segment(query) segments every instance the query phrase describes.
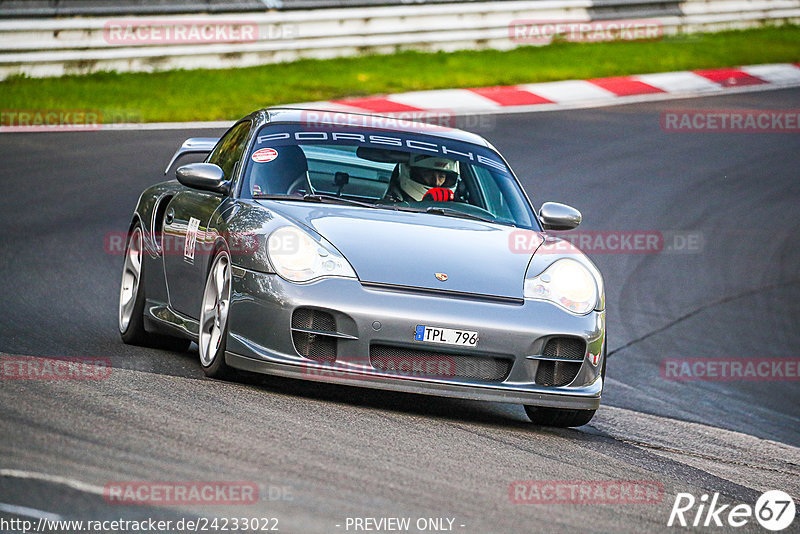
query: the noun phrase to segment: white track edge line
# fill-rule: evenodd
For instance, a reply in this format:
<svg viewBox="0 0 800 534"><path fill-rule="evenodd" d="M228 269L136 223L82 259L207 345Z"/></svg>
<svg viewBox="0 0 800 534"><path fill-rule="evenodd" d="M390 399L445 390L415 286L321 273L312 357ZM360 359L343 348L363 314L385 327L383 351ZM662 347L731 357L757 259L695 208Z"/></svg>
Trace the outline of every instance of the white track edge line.
<svg viewBox="0 0 800 534"><path fill-rule="evenodd" d="M43 473L13 469L0 469L0 477L7 477L42 481L69 487L76 490L101 496L105 495L103 487L83 482L78 480L60 476Z"/></svg>

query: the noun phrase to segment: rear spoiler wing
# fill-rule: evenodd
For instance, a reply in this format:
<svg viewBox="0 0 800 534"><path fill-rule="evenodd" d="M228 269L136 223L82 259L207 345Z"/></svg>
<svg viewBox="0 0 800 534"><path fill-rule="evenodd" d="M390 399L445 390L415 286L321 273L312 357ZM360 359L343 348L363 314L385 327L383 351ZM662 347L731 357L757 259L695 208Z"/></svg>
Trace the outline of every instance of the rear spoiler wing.
<svg viewBox="0 0 800 534"><path fill-rule="evenodd" d="M189 138L176 150L164 172L165 176L176 160L186 154L195 153L210 153L216 145L220 138Z"/></svg>

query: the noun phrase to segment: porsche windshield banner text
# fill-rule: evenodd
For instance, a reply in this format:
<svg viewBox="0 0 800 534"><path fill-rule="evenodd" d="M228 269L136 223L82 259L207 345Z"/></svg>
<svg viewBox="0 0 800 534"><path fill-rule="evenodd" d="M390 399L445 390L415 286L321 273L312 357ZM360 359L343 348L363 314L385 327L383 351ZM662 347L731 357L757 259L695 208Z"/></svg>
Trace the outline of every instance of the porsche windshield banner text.
<svg viewBox="0 0 800 534"><path fill-rule="evenodd" d="M326 131L322 128L315 131L284 128L283 131L273 133L266 127L257 137L258 145L279 143L284 144L354 144L372 147L405 149L409 151L443 155L449 158L483 165L507 173L507 168L505 164L489 156L490 152L481 153L475 145L449 140L447 144L443 144L435 137L412 136L399 134L387 135L367 132L351 131Z"/></svg>

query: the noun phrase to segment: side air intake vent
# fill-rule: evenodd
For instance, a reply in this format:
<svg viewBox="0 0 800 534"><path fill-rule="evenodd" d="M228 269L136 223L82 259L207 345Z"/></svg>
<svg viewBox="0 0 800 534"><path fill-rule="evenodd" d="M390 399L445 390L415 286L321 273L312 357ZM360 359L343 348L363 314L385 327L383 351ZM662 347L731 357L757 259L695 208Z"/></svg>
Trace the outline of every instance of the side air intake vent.
<svg viewBox="0 0 800 534"><path fill-rule="evenodd" d="M539 364L535 379L535 381L538 385L549 386L566 386L574 380L581 368L582 363L572 363L541 360Z"/></svg>
<svg viewBox="0 0 800 534"><path fill-rule="evenodd" d="M336 361L337 349L337 340L335 320L331 314L323 311L309 308L299 308L294 311L292 318L292 338L296 351L302 356L320 362L332 363Z"/></svg>
<svg viewBox="0 0 800 534"><path fill-rule="evenodd" d="M578 361L582 361L585 355L586 346L584 341L576 338L566 337L556 337L548 340L543 351L543 356L547 357Z"/></svg>
<svg viewBox="0 0 800 534"><path fill-rule="evenodd" d="M538 385L558 387L568 385L575 379L579 372L585 356L586 346L585 342L579 338L567 337L556 337L548 340L544 348L537 370L535 381Z"/></svg>

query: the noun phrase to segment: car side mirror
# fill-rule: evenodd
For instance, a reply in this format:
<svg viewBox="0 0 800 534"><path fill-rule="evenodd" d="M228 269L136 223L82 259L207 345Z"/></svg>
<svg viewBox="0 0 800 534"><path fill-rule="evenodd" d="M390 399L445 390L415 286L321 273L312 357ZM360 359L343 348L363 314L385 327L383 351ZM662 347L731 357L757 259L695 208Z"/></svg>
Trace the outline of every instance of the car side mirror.
<svg viewBox="0 0 800 534"><path fill-rule="evenodd" d="M225 180L224 172L219 166L209 163L193 163L179 167L176 171L176 176L179 182L184 185L191 188L225 194L229 193L230 187L230 183Z"/></svg>
<svg viewBox="0 0 800 534"><path fill-rule="evenodd" d="M578 210L570 206L564 204L553 202L546 202L540 207L539 216L545 230L570 230L575 228L582 222L582 215Z"/></svg>

